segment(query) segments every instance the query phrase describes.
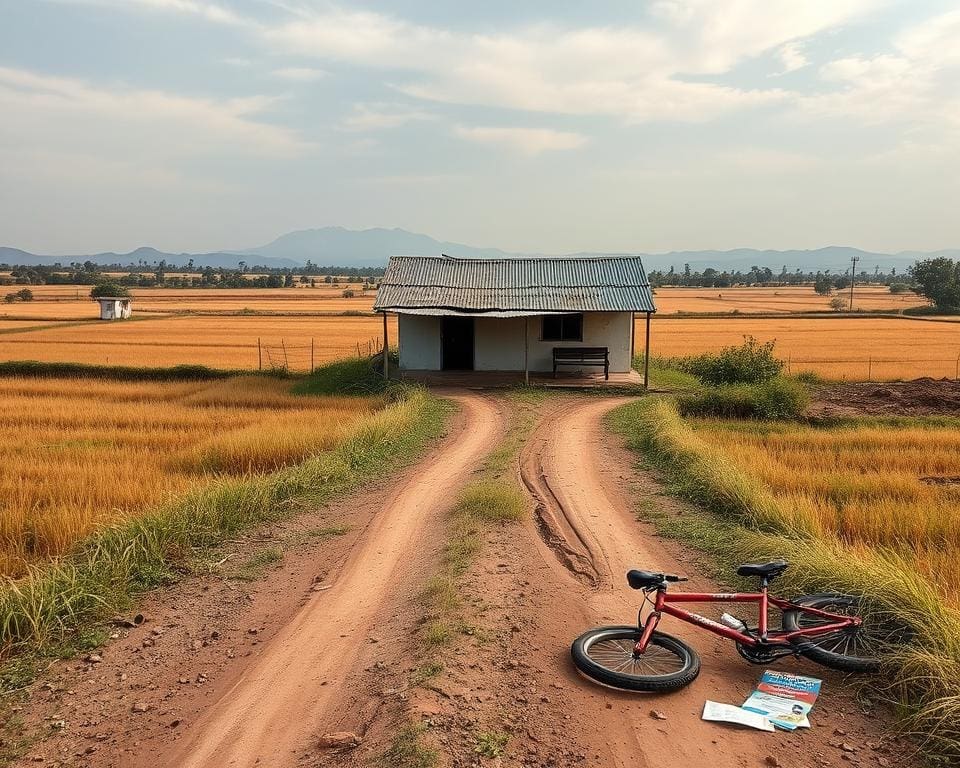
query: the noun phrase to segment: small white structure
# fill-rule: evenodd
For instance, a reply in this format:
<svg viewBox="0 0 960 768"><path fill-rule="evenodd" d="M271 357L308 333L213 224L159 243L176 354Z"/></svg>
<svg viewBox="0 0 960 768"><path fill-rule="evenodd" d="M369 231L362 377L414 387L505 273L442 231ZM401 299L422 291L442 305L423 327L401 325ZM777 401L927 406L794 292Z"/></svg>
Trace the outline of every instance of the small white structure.
<svg viewBox="0 0 960 768"><path fill-rule="evenodd" d="M131 317L132 311L132 299L128 297L99 297L95 300L100 304L100 320L106 320L127 319Z"/></svg>
<svg viewBox="0 0 960 768"><path fill-rule="evenodd" d="M400 371L495 371L532 373L557 373L558 368L625 374L630 372L635 351L634 326L635 312L646 314L648 349L650 316L655 310L652 293L640 259L634 256L477 259L399 256L391 257L373 309L385 313L398 314Z"/></svg>

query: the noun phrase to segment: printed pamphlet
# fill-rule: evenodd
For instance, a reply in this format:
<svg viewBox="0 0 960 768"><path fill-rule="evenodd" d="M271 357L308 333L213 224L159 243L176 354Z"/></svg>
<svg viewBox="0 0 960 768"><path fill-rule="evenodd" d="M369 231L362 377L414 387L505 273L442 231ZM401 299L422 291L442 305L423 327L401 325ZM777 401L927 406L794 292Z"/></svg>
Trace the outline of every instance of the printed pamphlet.
<svg viewBox="0 0 960 768"><path fill-rule="evenodd" d="M774 726L766 716L732 705L706 700L702 716L702 720L734 723L765 731L775 731Z"/></svg>
<svg viewBox="0 0 960 768"><path fill-rule="evenodd" d="M757 687L751 694L743 705L744 710L765 716L775 726L787 730L811 727L807 716L812 709L820 691L821 683L819 679L786 673L767 670L763 674Z"/></svg>

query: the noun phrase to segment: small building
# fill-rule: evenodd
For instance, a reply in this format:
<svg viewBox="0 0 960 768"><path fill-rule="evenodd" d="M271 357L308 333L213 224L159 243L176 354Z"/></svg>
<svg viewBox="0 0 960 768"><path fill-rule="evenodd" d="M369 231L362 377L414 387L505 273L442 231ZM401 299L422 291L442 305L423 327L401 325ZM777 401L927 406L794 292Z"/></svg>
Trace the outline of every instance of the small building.
<svg viewBox="0 0 960 768"><path fill-rule="evenodd" d="M398 315L400 373L439 371L489 371L522 372L528 382L531 374L586 373L631 374L635 347L635 313L646 315L646 350L649 346L649 322L655 308L650 286L640 259L632 256L475 259L397 256L391 258L377 294L374 310L384 313L384 336L388 347L386 313Z"/></svg>
<svg viewBox="0 0 960 768"><path fill-rule="evenodd" d="M132 299L129 297L99 297L94 300L99 303L100 309L100 320L106 320L127 319L131 317L132 311Z"/></svg>

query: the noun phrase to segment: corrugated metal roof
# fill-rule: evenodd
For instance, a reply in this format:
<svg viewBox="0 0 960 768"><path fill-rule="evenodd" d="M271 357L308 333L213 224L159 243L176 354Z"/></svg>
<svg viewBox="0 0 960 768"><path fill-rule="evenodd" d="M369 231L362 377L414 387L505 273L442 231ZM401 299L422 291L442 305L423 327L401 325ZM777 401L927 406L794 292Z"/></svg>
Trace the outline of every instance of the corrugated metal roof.
<svg viewBox="0 0 960 768"><path fill-rule="evenodd" d="M378 311L409 309L449 309L473 313L517 311L521 312L656 311L649 284L639 257L575 257L492 259L461 259L444 256L436 257L395 256L391 258L377 293L374 309Z"/></svg>

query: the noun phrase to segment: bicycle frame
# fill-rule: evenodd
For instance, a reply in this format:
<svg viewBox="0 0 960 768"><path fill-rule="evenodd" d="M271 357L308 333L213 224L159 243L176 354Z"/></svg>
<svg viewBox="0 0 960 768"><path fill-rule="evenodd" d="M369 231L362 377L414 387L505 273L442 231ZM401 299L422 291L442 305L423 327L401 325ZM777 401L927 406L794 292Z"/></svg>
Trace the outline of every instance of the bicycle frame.
<svg viewBox="0 0 960 768"><path fill-rule="evenodd" d="M735 641L747 647L792 646L798 638L812 637L862 625L861 617L845 616L795 604L790 601L770 596L765 584L758 593L668 593L665 588L658 588L652 611L645 622L638 621L643 630L635 648L636 653L644 653L652 634L664 613L705 629L715 634ZM759 637L748 634L674 605L678 603L751 603L759 606ZM835 621L789 632L779 630L769 631L767 614L770 604L781 610L797 610L810 615Z"/></svg>

